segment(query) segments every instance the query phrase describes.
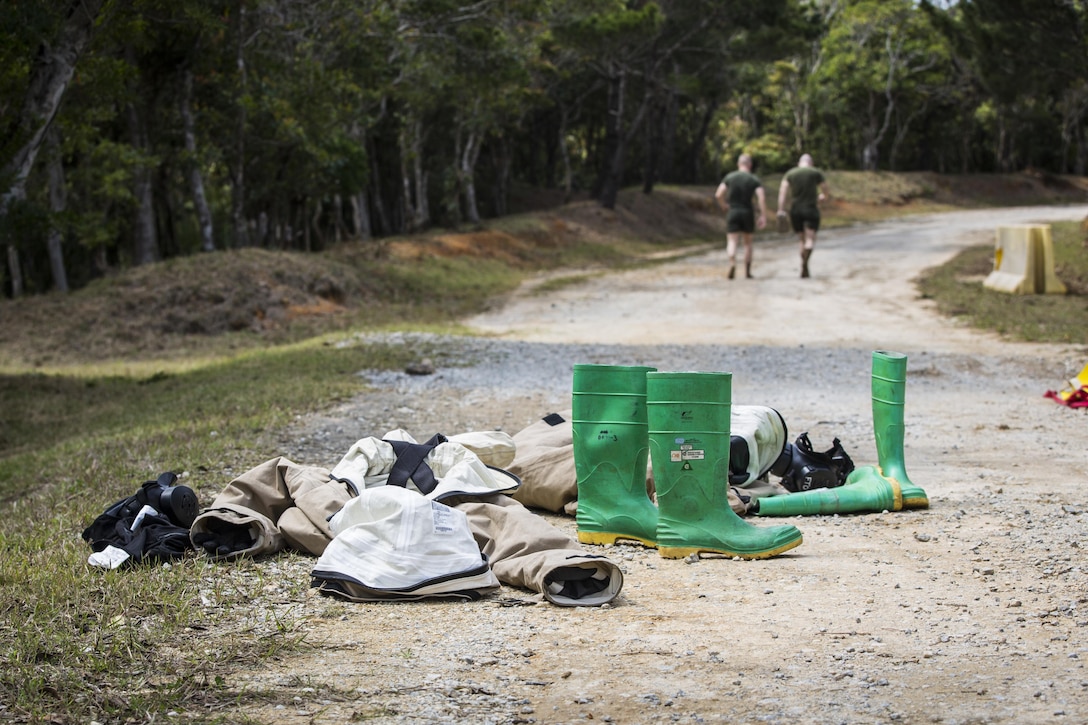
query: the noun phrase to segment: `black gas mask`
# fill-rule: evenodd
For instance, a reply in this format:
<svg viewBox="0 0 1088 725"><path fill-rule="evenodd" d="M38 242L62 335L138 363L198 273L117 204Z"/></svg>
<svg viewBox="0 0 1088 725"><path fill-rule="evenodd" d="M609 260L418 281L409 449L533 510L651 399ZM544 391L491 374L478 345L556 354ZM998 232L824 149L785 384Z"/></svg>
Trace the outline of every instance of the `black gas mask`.
<svg viewBox="0 0 1088 725"><path fill-rule="evenodd" d="M144 505L150 506L166 517L173 523L184 528L190 528L199 511L198 498L192 489L183 485L175 485L178 477L170 471L160 475L157 479L144 482L134 495L120 501L107 510L106 514L116 516L121 519L134 517Z"/></svg>
<svg viewBox="0 0 1088 725"><path fill-rule="evenodd" d="M848 476L855 468L852 460L843 448L839 439L835 437L832 447L824 452L815 452L806 432L801 434L794 444L787 443L782 453L772 466L770 472L781 477L781 484L791 492L805 491L817 488L830 488L844 485Z"/></svg>

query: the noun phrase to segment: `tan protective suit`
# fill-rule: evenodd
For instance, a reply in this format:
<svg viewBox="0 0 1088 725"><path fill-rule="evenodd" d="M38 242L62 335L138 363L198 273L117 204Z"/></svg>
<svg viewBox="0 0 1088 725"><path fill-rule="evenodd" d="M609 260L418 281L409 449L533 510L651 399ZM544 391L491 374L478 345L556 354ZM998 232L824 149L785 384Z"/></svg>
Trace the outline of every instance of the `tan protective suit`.
<svg viewBox="0 0 1088 725"><path fill-rule="evenodd" d="M327 520L362 488L384 484L383 475L387 476L391 460L360 460L357 449L363 447L373 459L376 449L388 454L385 445L363 438L333 471L322 467L297 464L283 457L271 459L235 478L197 518L190 532L195 544L208 535L243 535L250 543L215 558L226 559L270 554L289 548L320 557L333 537ZM467 514L472 533L500 583L540 592L550 602L563 606L597 606L613 600L622 587L622 571L607 558L584 551L579 543L500 490L468 490L443 480L441 460L433 455L427 459L433 464L441 485L432 498ZM507 434L489 432L451 436L447 445L467 448L484 465L509 464L514 455L514 443ZM595 578L608 582L604 590L591 595L569 596L563 585L573 569L590 570ZM513 479L507 476L497 486L508 486ZM355 452L354 462L347 460Z"/></svg>

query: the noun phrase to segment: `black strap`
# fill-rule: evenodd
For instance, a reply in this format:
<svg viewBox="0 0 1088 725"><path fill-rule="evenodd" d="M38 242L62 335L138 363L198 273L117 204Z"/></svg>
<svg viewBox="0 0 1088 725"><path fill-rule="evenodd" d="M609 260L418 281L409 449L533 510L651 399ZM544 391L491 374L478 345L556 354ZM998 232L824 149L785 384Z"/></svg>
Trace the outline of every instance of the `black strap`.
<svg viewBox="0 0 1088 725"><path fill-rule="evenodd" d="M390 472L387 484L406 488L409 478L423 494L428 494L436 488L438 483L433 473L425 461L428 454L441 443L447 442L447 438L441 434L436 434L426 442L421 444L399 441L387 441L393 448L397 458Z"/></svg>
<svg viewBox="0 0 1088 725"><path fill-rule="evenodd" d="M553 427L562 423L566 421L564 419L560 414L556 413L552 413L541 419L547 424Z"/></svg>

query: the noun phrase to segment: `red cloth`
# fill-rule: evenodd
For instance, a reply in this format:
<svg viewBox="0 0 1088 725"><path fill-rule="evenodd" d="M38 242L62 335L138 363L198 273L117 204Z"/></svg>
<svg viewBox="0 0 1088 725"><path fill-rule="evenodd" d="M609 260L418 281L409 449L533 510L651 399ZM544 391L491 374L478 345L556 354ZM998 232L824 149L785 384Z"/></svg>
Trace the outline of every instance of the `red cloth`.
<svg viewBox="0 0 1088 725"><path fill-rule="evenodd" d="M1043 396L1049 398L1060 404L1075 408L1088 408L1088 387L1082 387L1071 392L1048 390Z"/></svg>

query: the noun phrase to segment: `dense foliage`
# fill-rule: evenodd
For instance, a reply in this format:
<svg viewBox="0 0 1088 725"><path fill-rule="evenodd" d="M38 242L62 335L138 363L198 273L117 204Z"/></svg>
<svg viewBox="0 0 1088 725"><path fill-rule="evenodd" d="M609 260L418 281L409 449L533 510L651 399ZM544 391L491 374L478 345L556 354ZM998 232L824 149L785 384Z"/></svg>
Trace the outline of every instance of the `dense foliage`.
<svg viewBox="0 0 1088 725"><path fill-rule="evenodd" d="M1082 0L758 0L11 0L0 5L0 237L5 250L4 295L75 287L116 267L198 252L241 247L317 250L344 239L367 239L503 215L513 190L522 186L589 195L611 208L621 186L714 182L742 149L756 156L757 171L785 170L806 150L824 167L958 172L1036 170L1085 174L1088 112L1088 4Z"/></svg>

